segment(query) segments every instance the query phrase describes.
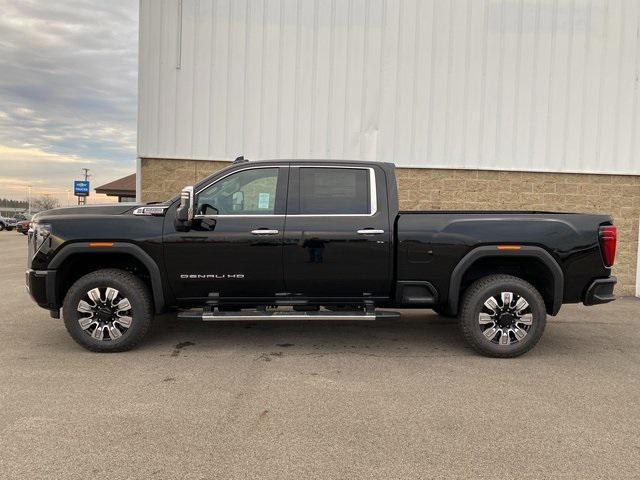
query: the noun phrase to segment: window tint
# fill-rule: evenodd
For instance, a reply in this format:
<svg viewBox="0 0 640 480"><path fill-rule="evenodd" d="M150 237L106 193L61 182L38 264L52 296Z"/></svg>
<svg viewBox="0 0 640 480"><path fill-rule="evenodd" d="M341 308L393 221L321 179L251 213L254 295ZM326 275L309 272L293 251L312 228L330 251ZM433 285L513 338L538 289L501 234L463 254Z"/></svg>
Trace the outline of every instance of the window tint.
<svg viewBox="0 0 640 480"><path fill-rule="evenodd" d="M274 214L278 175L279 168L265 168L263 169L251 169L235 173L221 180L207 188L198 195L196 213L202 215L210 215L214 214L225 215L255 215Z"/></svg>
<svg viewBox="0 0 640 480"><path fill-rule="evenodd" d="M370 203L369 170L365 169L345 168L300 168L300 214L370 214Z"/></svg>

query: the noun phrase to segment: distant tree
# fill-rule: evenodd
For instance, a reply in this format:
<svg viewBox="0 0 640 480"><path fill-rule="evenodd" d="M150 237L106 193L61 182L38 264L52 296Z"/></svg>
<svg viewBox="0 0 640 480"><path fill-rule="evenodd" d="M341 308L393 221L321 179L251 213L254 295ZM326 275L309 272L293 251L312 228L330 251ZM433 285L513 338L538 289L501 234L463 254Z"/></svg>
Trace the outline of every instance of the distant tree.
<svg viewBox="0 0 640 480"><path fill-rule="evenodd" d="M24 201L14 200L4 198L0 198L0 207L18 208L22 208L27 209L27 202Z"/></svg>
<svg viewBox="0 0 640 480"><path fill-rule="evenodd" d="M32 205L32 209L36 211L40 211L49 210L60 206L60 202L55 198L50 195L46 194L38 197L32 200L31 205Z"/></svg>

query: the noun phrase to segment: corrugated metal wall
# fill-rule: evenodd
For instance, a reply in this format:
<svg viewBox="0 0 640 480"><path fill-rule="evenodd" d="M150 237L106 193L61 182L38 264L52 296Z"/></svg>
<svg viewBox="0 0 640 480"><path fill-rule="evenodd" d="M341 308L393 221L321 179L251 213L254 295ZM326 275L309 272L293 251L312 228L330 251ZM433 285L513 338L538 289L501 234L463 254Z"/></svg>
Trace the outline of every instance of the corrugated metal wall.
<svg viewBox="0 0 640 480"><path fill-rule="evenodd" d="M142 0L140 9L139 156L194 159L230 159L242 153L251 158L342 158L393 161L400 166L618 173L640 174L640 124L638 120L640 51L639 39L640 0L439 0L435 1L333 0Z"/></svg>

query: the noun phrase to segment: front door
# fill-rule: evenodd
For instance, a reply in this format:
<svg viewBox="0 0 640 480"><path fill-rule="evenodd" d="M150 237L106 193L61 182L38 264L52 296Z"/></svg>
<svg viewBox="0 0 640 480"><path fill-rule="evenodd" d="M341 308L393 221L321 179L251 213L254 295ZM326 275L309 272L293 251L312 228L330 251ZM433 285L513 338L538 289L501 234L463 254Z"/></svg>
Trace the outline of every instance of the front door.
<svg viewBox="0 0 640 480"><path fill-rule="evenodd" d="M189 232L176 231L172 220L175 212L168 216L165 222L164 245L165 262L170 285L179 300L200 300L204 298L223 297L228 300L247 298L271 298L284 290L282 262L282 246L288 170L287 166L271 167L249 167L237 170L214 181L196 192L195 220Z"/></svg>
<svg viewBox="0 0 640 480"><path fill-rule="evenodd" d="M324 165L291 165L289 195L283 255L286 291L294 297L348 299L388 298L390 290L391 274L390 267L391 237L384 172L376 167L355 167Z"/></svg>

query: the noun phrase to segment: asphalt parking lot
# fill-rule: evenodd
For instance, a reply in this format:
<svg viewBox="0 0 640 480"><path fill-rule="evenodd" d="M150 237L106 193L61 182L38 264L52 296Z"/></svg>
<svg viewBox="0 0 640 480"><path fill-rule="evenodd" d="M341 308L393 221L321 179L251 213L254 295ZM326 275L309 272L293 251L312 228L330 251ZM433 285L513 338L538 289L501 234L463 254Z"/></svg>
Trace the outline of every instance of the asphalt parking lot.
<svg viewBox="0 0 640 480"><path fill-rule="evenodd" d="M549 324L540 344L526 356L511 360L484 359L465 347L454 323L427 311L405 313L400 321L368 323L181 323L170 314L159 318L151 338L133 352L105 355L87 352L70 340L61 321L52 319L31 301L23 286L26 252L26 238L13 232L0 232L0 478L118 478L258 478L262 479L445 478L637 478L640 474L640 301L629 297L601 307L566 306Z"/></svg>

